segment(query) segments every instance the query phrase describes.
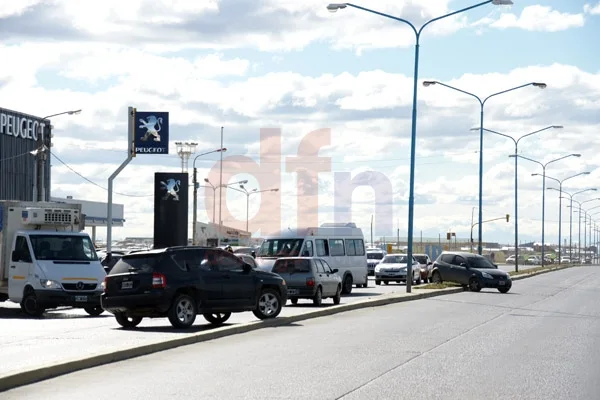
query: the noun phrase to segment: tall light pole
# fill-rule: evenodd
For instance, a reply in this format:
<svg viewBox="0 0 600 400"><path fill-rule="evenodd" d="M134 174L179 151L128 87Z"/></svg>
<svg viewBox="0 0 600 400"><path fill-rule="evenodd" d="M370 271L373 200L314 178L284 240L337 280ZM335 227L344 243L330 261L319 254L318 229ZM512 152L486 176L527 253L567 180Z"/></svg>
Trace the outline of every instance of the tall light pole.
<svg viewBox="0 0 600 400"><path fill-rule="evenodd" d="M422 84L426 87L434 85L439 85L470 96L476 99L480 105L480 125L478 129L480 133L479 148L479 209L478 244L478 254L481 255L483 250L482 245L483 213L483 205L482 201L483 195L483 142L484 122L484 110L486 102L491 98L529 86L534 86L544 90L547 86L545 83L536 82L532 82L508 89L492 94L483 99L475 94L438 81L426 81ZM502 136L510 137L511 136L503 135ZM493 133L499 134L494 131Z"/></svg>
<svg viewBox="0 0 600 400"><path fill-rule="evenodd" d="M582 172L577 174L576 174L560 180L554 177L546 176L546 178L558 182L559 186L559 221L558 225L559 229L558 236L559 260L559 264L561 263L562 253L562 242L561 244L562 238L561 234L562 232L562 186L564 182L570 179L583 175L589 175L591 172ZM539 173L535 173L531 176L543 176Z"/></svg>
<svg viewBox="0 0 600 400"><path fill-rule="evenodd" d="M515 271L518 272L518 249L519 245L518 240L518 157L514 157L515 161L514 190L514 209L515 243ZM484 131L507 138L513 141L514 145L514 154L518 155L518 145L520 140L538 133L551 129L562 129L564 126L557 125L553 125L526 134L521 136L516 139L511 136L492 130L480 127L471 129L472 130Z"/></svg>
<svg viewBox="0 0 600 400"><path fill-rule="evenodd" d="M46 178L45 167L45 162L47 158L44 133L40 125L38 128L36 143L37 147L35 151L31 153L36 157L36 162L34 170L34 178L33 197L34 201L47 201L45 185ZM79 110L70 110L49 115L40 119L45 121L53 117L65 115L73 115L80 114L82 110L78 109Z"/></svg>
<svg viewBox="0 0 600 400"><path fill-rule="evenodd" d="M541 266L544 267L545 257L545 207L545 195L546 189L545 185L546 169L549 164L571 157L580 157L580 154L571 154L561 157L552 160L545 163L540 162L536 160L517 154L513 154L508 157L518 157L536 163L542 167L543 172L543 176L542 181L543 181L542 192L542 232L541 255Z"/></svg>
<svg viewBox="0 0 600 400"><path fill-rule="evenodd" d="M206 183L213 189L213 227L215 224L215 214L216 198L215 200L216 195L216 191L218 188L221 193L223 188L230 188L234 185L247 184L248 182L247 180L243 180L226 184L213 185L208 178L205 178L204 181ZM217 241L217 245L219 245L221 238L220 239L221 233L221 221L219 221L218 228L219 229ZM221 216L221 212L219 218L219 220ZM222 156L222 151L221 154Z"/></svg>
<svg viewBox="0 0 600 400"><path fill-rule="evenodd" d="M181 158L181 172L183 173L187 172L188 168L188 162L191 155L195 153L195 150L199 143L191 142L175 142L178 156Z"/></svg>
<svg viewBox="0 0 600 400"><path fill-rule="evenodd" d="M487 4L502 5L511 5L514 3L510 0L489 0L464 8L430 20L417 29L413 23L405 19L397 17L370 9L349 3L333 3L328 5L327 8L331 13L347 7L351 7L400 22L409 26L415 34L414 78L413 85L412 113L411 136L410 176L409 182L408 220L407 257L410 260L413 254L414 206L414 185L416 146L417 114L417 105L418 83L419 61L420 37L425 27L434 22ZM406 283L406 292L410 294L412 283L409 278ZM407 272L407 276L411 276L412 272L412 264L408 262Z"/></svg>
<svg viewBox="0 0 600 400"><path fill-rule="evenodd" d="M578 248L578 257L581 264L581 214L583 213L584 217L584 225L583 240L584 254L585 252L587 233L587 220L588 212L593 209L597 208L599 207L593 207L587 211L582 208L585 203L592 201L598 200L598 197L593 199L589 199L581 202L576 201L579 207L575 212L579 214L579 224L578 233L579 237Z"/></svg>
<svg viewBox="0 0 600 400"><path fill-rule="evenodd" d="M230 187L230 189L240 192L245 194L247 199L246 204L247 202L246 213L246 232L249 232L249 201L250 195L265 192L275 192L279 191L279 188L268 189L262 190L254 189L250 191L248 191L244 185L245 184L240 184L240 189L234 188L235 187Z"/></svg>
<svg viewBox="0 0 600 400"><path fill-rule="evenodd" d="M220 169L219 192L219 225L218 232L217 245L219 247L222 233L222 199L223 177L223 152L221 152L220 157ZM223 148L223 135L224 127L221 127L220 138L220 147Z"/></svg>
<svg viewBox="0 0 600 400"><path fill-rule="evenodd" d="M570 209L570 216L569 243L569 260L572 261L572 224L573 202L573 197L576 195L590 191L597 191L597 189L595 188L589 188L571 194L567 192L563 191L561 192L569 197L564 199L570 199L570 204L566 207ZM558 189L554 188L548 188L548 190L553 190L558 191Z"/></svg>
<svg viewBox="0 0 600 400"><path fill-rule="evenodd" d="M192 242L195 246L197 242L196 240L197 224L197 196L199 185L197 178L197 171L196 162L198 158L206 155L211 154L218 152L225 152L228 150L225 148L221 148L219 149L199 154L194 158L193 163L193 227ZM214 218L214 212L213 214L213 220Z"/></svg>

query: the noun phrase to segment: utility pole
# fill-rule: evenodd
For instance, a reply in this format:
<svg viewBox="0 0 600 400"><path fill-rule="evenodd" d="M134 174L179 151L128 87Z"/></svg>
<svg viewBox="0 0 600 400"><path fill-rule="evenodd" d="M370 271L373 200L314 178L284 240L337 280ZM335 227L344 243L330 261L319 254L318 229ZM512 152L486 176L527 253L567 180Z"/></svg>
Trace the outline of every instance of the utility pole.
<svg viewBox="0 0 600 400"><path fill-rule="evenodd" d="M177 149L177 153L181 159L181 172L183 173L187 172L188 168L188 164L190 156L194 153L198 143L191 142L193 143L186 142L184 143L180 142L176 142Z"/></svg>

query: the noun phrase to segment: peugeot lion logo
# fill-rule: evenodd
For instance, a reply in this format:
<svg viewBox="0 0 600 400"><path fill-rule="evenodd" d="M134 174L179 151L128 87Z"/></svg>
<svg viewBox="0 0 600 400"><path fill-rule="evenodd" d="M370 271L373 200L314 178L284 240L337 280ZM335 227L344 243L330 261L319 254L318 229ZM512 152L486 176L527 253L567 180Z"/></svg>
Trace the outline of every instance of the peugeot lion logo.
<svg viewBox="0 0 600 400"><path fill-rule="evenodd" d="M166 191L165 196L164 194L163 200L168 200L171 196L173 199L173 201L179 201L179 197L178 194L180 187L181 182L180 180L176 180L171 178L166 181L167 182L161 181L162 189Z"/></svg>
<svg viewBox="0 0 600 400"><path fill-rule="evenodd" d="M80 281L78 283L77 281L76 288L78 290L83 290L84 288L84 283Z"/></svg>
<svg viewBox="0 0 600 400"><path fill-rule="evenodd" d="M155 142L160 142L161 140L159 132L161 131L161 124L163 123L163 119L161 117L157 118L156 116L152 115L147 117L147 120L141 119L140 117L139 122L142 124L138 126L141 128L146 129L146 133L141 137L141 141L147 141L151 136Z"/></svg>

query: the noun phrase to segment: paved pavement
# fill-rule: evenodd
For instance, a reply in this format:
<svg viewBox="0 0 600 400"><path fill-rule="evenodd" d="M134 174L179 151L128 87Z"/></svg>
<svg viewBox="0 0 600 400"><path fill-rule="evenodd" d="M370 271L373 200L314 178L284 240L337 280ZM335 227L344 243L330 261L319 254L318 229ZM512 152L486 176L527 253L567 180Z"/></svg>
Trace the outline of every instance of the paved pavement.
<svg viewBox="0 0 600 400"><path fill-rule="evenodd" d="M183 398L212 399L344 399L477 399L598 399L600 391L600 267L580 267L550 273L515 282L512 291L505 295L489 289L478 293L467 292L370 309L359 310L281 327L264 329L171 350L75 373L3 393L0 397L6 400L84 398L119 400Z"/></svg>
<svg viewBox="0 0 600 400"><path fill-rule="evenodd" d="M65 309L47 312L42 319L30 319L23 316L17 304L6 302L0 304L0 342L2 358L0 365L0 376L45 365L68 361L86 356L105 353L137 346L159 342L215 328L199 315L193 329L184 332L174 331L167 319L145 319L135 331L121 329L111 314L105 313L98 317L90 317L85 311L77 309ZM350 303L391 293L406 290L405 285L376 286L372 281L368 288L354 288L350 296L342 296L342 304ZM282 310L281 316L288 316L306 313L316 309L310 300L300 300L297 306L289 304ZM251 322L259 322L251 312L233 314L227 325L232 325ZM322 307L333 307L332 299L324 299ZM35 355L25 357L22 354Z"/></svg>

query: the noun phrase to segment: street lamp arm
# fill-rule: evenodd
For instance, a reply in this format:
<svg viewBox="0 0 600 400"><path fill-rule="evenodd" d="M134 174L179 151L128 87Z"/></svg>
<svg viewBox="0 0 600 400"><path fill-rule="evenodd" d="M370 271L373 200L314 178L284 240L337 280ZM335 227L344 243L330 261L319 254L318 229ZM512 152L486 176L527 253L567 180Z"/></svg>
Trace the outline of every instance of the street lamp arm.
<svg viewBox="0 0 600 400"><path fill-rule="evenodd" d="M524 159L535 163L539 165L543 168L545 169L545 165L542 163L538 161L521 155L516 154L514 155L509 155L509 157L516 157Z"/></svg>
<svg viewBox="0 0 600 400"><path fill-rule="evenodd" d="M559 129L563 126L553 125L527 134L526 134L520 137L516 140L517 145L518 144L520 140L529 136L545 131L551 129Z"/></svg>
<svg viewBox="0 0 600 400"><path fill-rule="evenodd" d="M48 119L52 117L68 114L71 115L75 114L79 114L82 110L80 109L78 110L74 110L66 111L50 115L43 117L42 120L44 120Z"/></svg>
<svg viewBox="0 0 600 400"><path fill-rule="evenodd" d="M240 189L226 185L222 186L225 187L226 187L232 190L240 192L246 195L250 195L249 194L248 192L241 189Z"/></svg>
<svg viewBox="0 0 600 400"><path fill-rule="evenodd" d="M573 193L572 196L590 191L595 191L598 189L594 188L590 188L586 189Z"/></svg>
<svg viewBox="0 0 600 400"><path fill-rule="evenodd" d="M482 105L483 105L491 98L502 94L516 90L532 85L540 85L533 82L531 82L526 84L515 87L505 90L492 94L487 97L482 101Z"/></svg>
<svg viewBox="0 0 600 400"><path fill-rule="evenodd" d="M417 31L417 28L409 21L405 19L393 16L389 14L384 13L370 9L350 3L345 3L347 6L351 7L374 14L387 18L400 22L404 23L410 26L411 28L417 36L419 35L420 31L421 30ZM420 29L422 30L424 26Z"/></svg>
<svg viewBox="0 0 600 400"><path fill-rule="evenodd" d="M456 91L467 95L473 97L479 101L480 105L483 105L482 101L480 97L472 93L438 81L427 81L423 82L424 87L425 86L429 86L433 84L442 86Z"/></svg>
<svg viewBox="0 0 600 400"><path fill-rule="evenodd" d="M269 192L278 191L278 189L266 189L262 190L255 190L251 192L249 192L249 195L254 194L265 192Z"/></svg>
<svg viewBox="0 0 600 400"><path fill-rule="evenodd" d="M548 166L550 164L567 158L575 156L577 157L580 155L574 154L571 154L564 156L547 162L544 166L544 168Z"/></svg>
<svg viewBox="0 0 600 400"><path fill-rule="evenodd" d="M484 128L483 127L483 131L484 131L501 136L505 137L512 140L515 144L515 145L518 143L513 137L506 134L501 133L496 131ZM471 130L475 130L479 131L481 129L479 128L474 128Z"/></svg>
<svg viewBox="0 0 600 400"><path fill-rule="evenodd" d="M423 31L425 27L434 22L460 13L488 4L493 2L493 0L488 0L465 8L464 8L430 20L427 22L416 32L417 36L420 36L421 32Z"/></svg>
<svg viewBox="0 0 600 400"><path fill-rule="evenodd" d="M222 149L218 149L211 151L207 152L196 155L193 162L193 168L196 168L195 165L197 159L202 156L214 153L221 152L225 152L228 150L225 148L220 148Z"/></svg>
<svg viewBox="0 0 600 400"><path fill-rule="evenodd" d="M557 182L558 182L560 186L562 183L559 179L552 177L546 175L546 178ZM537 173L535 173L531 175L534 176L542 176L544 175ZM546 189L551 190L556 190L560 191L559 189L549 188Z"/></svg>
<svg viewBox="0 0 600 400"><path fill-rule="evenodd" d="M588 175L591 173L587 172L582 172L580 173L579 173L575 175L565 178L562 180L563 183L568 180L582 175Z"/></svg>

